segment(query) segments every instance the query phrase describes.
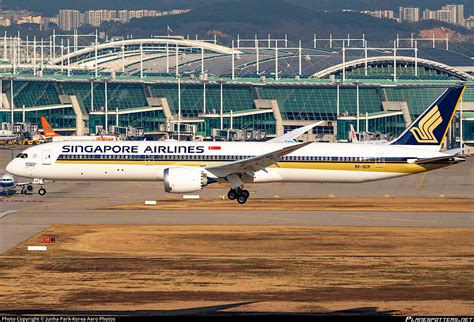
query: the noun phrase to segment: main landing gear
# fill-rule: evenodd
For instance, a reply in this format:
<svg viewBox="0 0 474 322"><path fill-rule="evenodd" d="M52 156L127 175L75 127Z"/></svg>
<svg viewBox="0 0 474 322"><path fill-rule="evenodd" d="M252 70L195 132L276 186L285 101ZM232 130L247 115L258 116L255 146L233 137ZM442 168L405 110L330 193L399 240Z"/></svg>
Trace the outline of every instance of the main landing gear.
<svg viewBox="0 0 474 322"><path fill-rule="evenodd" d="M230 189L227 195L227 196L229 200L233 200L237 199L237 202L240 204L245 204L250 195L249 191L241 188L240 187L236 189Z"/></svg>
<svg viewBox="0 0 474 322"><path fill-rule="evenodd" d="M33 185L29 184L25 186L22 186L21 189L21 194L30 194L32 193L34 188L33 189Z"/></svg>

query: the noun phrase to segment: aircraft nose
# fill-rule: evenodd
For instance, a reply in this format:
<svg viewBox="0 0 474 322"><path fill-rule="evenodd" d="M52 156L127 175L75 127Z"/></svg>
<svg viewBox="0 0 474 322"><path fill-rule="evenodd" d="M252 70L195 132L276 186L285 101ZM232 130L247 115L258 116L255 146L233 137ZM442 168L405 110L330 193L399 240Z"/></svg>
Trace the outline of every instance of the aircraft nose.
<svg viewBox="0 0 474 322"><path fill-rule="evenodd" d="M10 161L6 167L6 171L11 174L16 175L15 171L15 167L16 168L14 164L15 164L15 160L11 160L13 161Z"/></svg>

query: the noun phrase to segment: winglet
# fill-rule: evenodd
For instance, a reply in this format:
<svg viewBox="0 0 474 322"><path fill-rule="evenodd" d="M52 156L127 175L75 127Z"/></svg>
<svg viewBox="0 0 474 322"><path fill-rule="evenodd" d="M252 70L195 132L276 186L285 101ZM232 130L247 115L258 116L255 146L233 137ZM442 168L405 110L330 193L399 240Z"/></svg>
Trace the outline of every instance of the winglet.
<svg viewBox="0 0 474 322"><path fill-rule="evenodd" d="M319 122L313 123L296 129L286 133L282 135L266 141L268 143L280 143L295 142L296 138L297 138L307 132L313 128L317 126L319 126L325 123L325 121L321 121Z"/></svg>
<svg viewBox="0 0 474 322"><path fill-rule="evenodd" d="M391 142L392 145L403 145L440 147L445 139L458 105L466 87L464 86L453 86L448 89L432 103L430 107L425 110L398 138Z"/></svg>

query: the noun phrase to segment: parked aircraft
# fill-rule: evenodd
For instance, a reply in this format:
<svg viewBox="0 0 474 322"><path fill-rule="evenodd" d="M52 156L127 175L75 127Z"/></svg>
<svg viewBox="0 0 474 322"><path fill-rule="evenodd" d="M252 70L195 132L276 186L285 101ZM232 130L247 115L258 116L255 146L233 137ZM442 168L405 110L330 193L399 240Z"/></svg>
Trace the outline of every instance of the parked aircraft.
<svg viewBox="0 0 474 322"><path fill-rule="evenodd" d="M118 136L108 134L104 134L87 136L63 136L60 134L56 133L45 117L41 116L41 122L43 130L43 137L46 139L50 139L54 142L73 141L114 141L118 140Z"/></svg>
<svg viewBox="0 0 474 322"><path fill-rule="evenodd" d="M25 182L17 183L16 180L15 176L12 175L7 173L0 176L0 195L4 195L7 196L12 195L16 193L18 188L22 189L21 190L21 193L32 192L34 188L33 189L33 185L37 183L35 182ZM44 195L46 191L44 190L43 194L41 189L45 188L40 188L39 193L40 195Z"/></svg>
<svg viewBox="0 0 474 322"><path fill-rule="evenodd" d="M7 130L0 130L0 141L7 142L12 140L16 140L17 139L17 135L11 131Z"/></svg>
<svg viewBox="0 0 474 322"><path fill-rule="evenodd" d="M354 129L353 125L351 124L350 123L349 138L349 142L359 144L386 144L390 142L387 140L371 140L363 141L359 140L358 135L358 134ZM368 135L372 135L375 133L369 132L367 132Z"/></svg>

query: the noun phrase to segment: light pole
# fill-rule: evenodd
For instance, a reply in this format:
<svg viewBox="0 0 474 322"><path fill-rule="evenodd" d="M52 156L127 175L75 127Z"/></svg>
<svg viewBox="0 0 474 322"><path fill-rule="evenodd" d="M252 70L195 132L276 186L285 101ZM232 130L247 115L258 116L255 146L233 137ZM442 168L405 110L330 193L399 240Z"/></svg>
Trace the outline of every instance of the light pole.
<svg viewBox="0 0 474 322"><path fill-rule="evenodd" d="M11 99L11 103L10 101L11 109L11 125L13 130L14 120L14 79L15 78L11 77L10 82L10 87L11 93L10 91Z"/></svg>
<svg viewBox="0 0 474 322"><path fill-rule="evenodd" d="M460 148L462 148L464 147L463 134L463 96L461 96L460 101L459 119L460 125L459 123L460 139ZM461 83L464 87L464 83L462 81Z"/></svg>
<svg viewBox="0 0 474 322"><path fill-rule="evenodd" d="M107 134L108 132L108 82L106 79L104 82L104 87L105 95L104 93L105 99L105 130Z"/></svg>
<svg viewBox="0 0 474 322"><path fill-rule="evenodd" d="M222 131L224 126L223 123L223 113L224 107L223 90L223 84L224 82L221 78L220 83L220 128Z"/></svg>
<svg viewBox="0 0 474 322"><path fill-rule="evenodd" d="M207 83L207 80L203 79L203 109L203 114L206 114L207 110L207 106L206 95L207 85L206 87Z"/></svg>
<svg viewBox="0 0 474 322"><path fill-rule="evenodd" d="M181 75L178 74L177 76L178 92L178 142L180 139L180 135L181 117Z"/></svg>
<svg viewBox="0 0 474 322"><path fill-rule="evenodd" d="M359 133L360 129L360 102L359 87L360 83L359 82L355 82L356 88L356 104L357 122L357 133Z"/></svg>

